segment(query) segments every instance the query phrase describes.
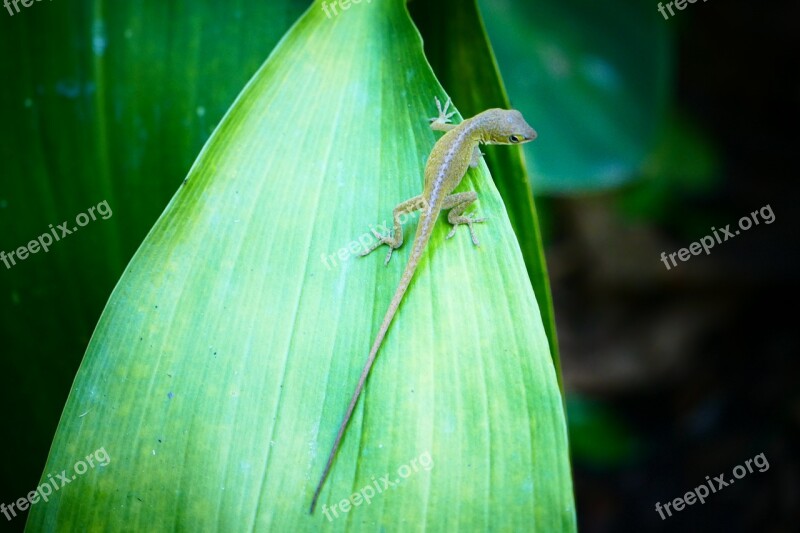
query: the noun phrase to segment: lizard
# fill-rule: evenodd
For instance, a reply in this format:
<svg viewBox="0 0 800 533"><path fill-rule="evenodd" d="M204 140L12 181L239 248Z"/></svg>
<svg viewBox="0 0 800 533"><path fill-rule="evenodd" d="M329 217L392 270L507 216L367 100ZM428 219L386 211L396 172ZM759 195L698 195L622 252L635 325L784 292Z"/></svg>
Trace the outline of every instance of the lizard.
<svg viewBox="0 0 800 533"><path fill-rule="evenodd" d="M432 130L446 132L434 145L424 170L424 184L423 193L399 204L393 210L393 234L383 235L372 229L377 241L360 255L364 257L385 243L389 248L384 264L389 264L393 251L403 245L403 229L398 217L421 210L412 250L400 280L381 324L333 445L324 470L314 493L310 509L312 515L325 481L331 469L334 458L381 345L408 288L432 234L434 225L441 210L449 210L448 221L453 226L446 238L451 238L459 225L466 224L469 229L472 241L475 246L479 244L472 225L486 220L464 215L464 211L478 198L474 191L451 194L460 183L469 168L477 167L482 155L479 144L519 144L534 140L538 135L527 123L519 111L494 108L486 110L456 125L449 122L455 111L447 112L452 101L448 98L443 108L437 96L436 103L439 116L430 119Z"/></svg>

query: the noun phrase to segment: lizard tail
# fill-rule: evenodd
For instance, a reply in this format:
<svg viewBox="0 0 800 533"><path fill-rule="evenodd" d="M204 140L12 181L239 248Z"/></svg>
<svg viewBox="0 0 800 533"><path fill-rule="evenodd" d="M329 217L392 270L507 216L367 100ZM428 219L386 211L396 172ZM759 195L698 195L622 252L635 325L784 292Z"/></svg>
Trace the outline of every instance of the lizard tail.
<svg viewBox="0 0 800 533"><path fill-rule="evenodd" d="M354 409L357 403L380 347L390 326L404 295L410 284L423 251L431 235L431 231L424 231L426 214L423 214L420 218L412 252L409 258L400 281L382 322L373 344L357 385L337 434L323 473L313 496L309 512L312 515L325 481L330 471L335 456ZM436 216L431 217L434 221Z"/></svg>

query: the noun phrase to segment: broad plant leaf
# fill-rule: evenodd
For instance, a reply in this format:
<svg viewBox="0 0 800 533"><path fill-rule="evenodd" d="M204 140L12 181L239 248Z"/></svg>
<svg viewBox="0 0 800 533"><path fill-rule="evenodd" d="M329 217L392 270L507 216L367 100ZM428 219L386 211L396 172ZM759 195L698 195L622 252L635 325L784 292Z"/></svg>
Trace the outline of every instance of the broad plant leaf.
<svg viewBox="0 0 800 533"><path fill-rule="evenodd" d="M371 226L388 219L394 204L420 192L422 167L437 136L427 128L434 96L445 97L422 52L422 44L402 1L372 1L327 18L317 2L301 18L242 92L202 151L186 179L137 252L111 296L90 343L63 414L44 473L59 472L102 445L112 462L92 470L30 511L30 530L261 530L296 531L330 529L472 529L574 531L575 520L562 401L537 303L505 208L485 166L470 171L461 188L479 192L478 210L490 220L477 228L482 246L475 248L464 231L445 242L446 224L440 221L411 289L388 335L319 503L331 507L386 474L396 478L400 468L429 453L434 467L413 472L396 487L329 521L321 509L309 516L308 503L373 336L402 270L409 246L399 250L387 268L380 253L362 259L348 255Z"/></svg>

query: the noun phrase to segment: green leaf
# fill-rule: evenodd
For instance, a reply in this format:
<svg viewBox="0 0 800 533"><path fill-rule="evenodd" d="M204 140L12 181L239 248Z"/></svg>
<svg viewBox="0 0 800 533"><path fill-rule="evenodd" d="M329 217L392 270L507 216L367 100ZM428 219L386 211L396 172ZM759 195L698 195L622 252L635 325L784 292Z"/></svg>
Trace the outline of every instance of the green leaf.
<svg viewBox="0 0 800 533"><path fill-rule="evenodd" d="M385 476L406 480L372 500L328 520L321 508L309 517L307 507L345 407L408 254L406 245L386 268L381 253L358 259L351 254L370 226L389 219L393 205L420 192L422 166L437 136L427 127L434 96L445 97L423 56L421 42L401 0L356 4L328 19L318 2L302 17L243 91L204 148L188 176L128 266L103 312L68 400L44 473L59 472L101 446L111 458L109 465L92 469L30 511L31 530L316 530L325 525L341 529L472 529L574 531L575 520L562 401L534 293L505 208L484 166L470 171L461 188L479 192L479 212L490 220L477 228L482 244L476 249L463 231L445 243L446 223L440 221L406 299L388 334L319 502L329 507Z"/></svg>

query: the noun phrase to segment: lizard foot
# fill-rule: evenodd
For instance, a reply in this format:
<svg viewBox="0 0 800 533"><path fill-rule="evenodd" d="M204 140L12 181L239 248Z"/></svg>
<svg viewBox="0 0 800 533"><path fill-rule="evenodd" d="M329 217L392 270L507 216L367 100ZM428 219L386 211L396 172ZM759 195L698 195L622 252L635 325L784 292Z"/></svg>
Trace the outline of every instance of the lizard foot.
<svg viewBox="0 0 800 533"><path fill-rule="evenodd" d="M451 103L449 96L443 108L439 99L435 97L437 108L439 115L436 117L428 118L432 125L445 125L451 122L450 118L455 114L455 111L451 111L450 113L446 113Z"/></svg>
<svg viewBox="0 0 800 533"><path fill-rule="evenodd" d="M371 231L378 241L371 245L370 248L360 254L361 257L365 256L369 254L380 246L386 244L389 248L384 264L387 266L391 258L394 250L397 246L395 246L395 241L389 237L384 236L379 233L373 228Z"/></svg>
<svg viewBox="0 0 800 533"><path fill-rule="evenodd" d="M454 236L457 227L461 224L467 224L469 229L472 241L475 246L479 246L479 243L476 237L473 227L473 223L481 223L487 220L484 218L471 218L467 216L459 216L451 223L454 223L451 230L445 238L449 239Z"/></svg>

